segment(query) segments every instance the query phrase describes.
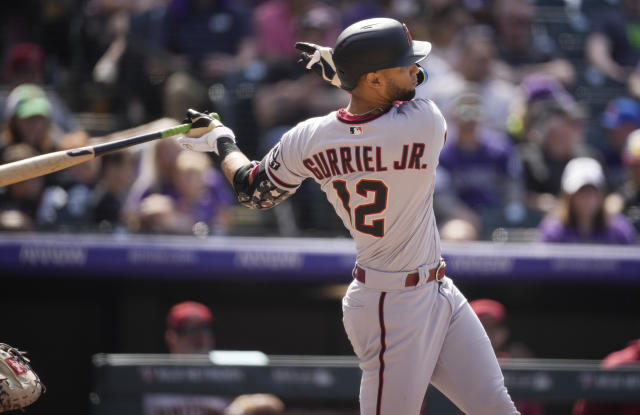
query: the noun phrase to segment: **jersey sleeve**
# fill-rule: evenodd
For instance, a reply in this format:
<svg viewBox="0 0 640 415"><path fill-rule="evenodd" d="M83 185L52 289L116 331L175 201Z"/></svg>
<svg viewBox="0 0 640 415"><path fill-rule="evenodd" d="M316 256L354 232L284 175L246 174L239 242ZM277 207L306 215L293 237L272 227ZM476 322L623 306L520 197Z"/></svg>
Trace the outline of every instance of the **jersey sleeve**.
<svg viewBox="0 0 640 415"><path fill-rule="evenodd" d="M412 120L412 130L417 131L423 131L425 142L440 150L443 148L446 140L447 126L446 120L437 106L434 102L428 99L420 98L416 98L408 103L408 107L404 110L408 112L407 120Z"/></svg>
<svg viewBox="0 0 640 415"><path fill-rule="evenodd" d="M305 130L299 125L298 125L283 135L281 139L267 154L264 159L266 173L270 180L278 187L289 192L295 192L301 184L308 176L302 163L303 145L301 132Z"/></svg>
<svg viewBox="0 0 640 415"><path fill-rule="evenodd" d="M432 110L433 118L433 138L441 150L446 143L447 131L447 124L445 119L443 115L439 109L433 101L427 100L428 103Z"/></svg>

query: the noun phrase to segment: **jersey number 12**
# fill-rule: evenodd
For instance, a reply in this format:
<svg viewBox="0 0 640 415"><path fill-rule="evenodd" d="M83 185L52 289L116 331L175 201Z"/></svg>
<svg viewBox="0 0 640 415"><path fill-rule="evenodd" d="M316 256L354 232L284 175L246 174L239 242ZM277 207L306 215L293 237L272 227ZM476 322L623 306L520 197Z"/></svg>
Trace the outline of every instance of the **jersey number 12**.
<svg viewBox="0 0 640 415"><path fill-rule="evenodd" d="M356 183L355 189L357 194L362 196L368 199L370 193L374 194L372 203L361 204L355 207L353 218L351 214L350 203L351 194L347 186L347 182L343 180L336 180L331 183L341 201L343 206L348 213L350 219L356 230L376 237L380 237L384 236L384 218L374 220L369 224L366 223L366 216L381 213L387 208L387 203L388 189L384 182L377 180L362 179Z"/></svg>

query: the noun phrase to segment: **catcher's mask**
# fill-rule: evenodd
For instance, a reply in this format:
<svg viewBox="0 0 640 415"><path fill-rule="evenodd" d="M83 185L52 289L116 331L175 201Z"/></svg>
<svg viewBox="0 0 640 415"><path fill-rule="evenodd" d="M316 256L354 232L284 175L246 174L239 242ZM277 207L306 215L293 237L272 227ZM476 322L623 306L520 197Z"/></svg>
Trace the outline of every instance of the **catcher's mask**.
<svg viewBox="0 0 640 415"><path fill-rule="evenodd" d="M415 64L426 58L431 50L431 43L423 41L413 41L407 27L402 23L396 20L388 18L373 18L357 22L344 29L339 36L333 49L333 58L343 89L350 90L355 88L361 76L366 73L388 68Z"/></svg>

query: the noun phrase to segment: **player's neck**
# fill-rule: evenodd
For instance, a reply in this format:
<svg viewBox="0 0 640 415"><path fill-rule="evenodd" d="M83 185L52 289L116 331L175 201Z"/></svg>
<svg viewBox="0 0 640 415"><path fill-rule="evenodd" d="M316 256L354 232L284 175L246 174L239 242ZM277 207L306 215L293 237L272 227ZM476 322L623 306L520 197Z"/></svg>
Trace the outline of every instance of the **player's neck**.
<svg viewBox="0 0 640 415"><path fill-rule="evenodd" d="M349 113L356 116L379 113L386 111L386 110L393 104L382 100L370 99L366 99L355 96L352 96L348 106L344 109Z"/></svg>

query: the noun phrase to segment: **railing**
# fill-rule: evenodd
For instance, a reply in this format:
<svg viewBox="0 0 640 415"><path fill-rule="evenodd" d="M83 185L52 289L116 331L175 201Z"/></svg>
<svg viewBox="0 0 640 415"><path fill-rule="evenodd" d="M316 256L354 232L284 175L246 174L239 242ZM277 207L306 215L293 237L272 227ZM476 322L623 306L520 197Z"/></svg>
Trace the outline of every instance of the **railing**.
<svg viewBox="0 0 640 415"><path fill-rule="evenodd" d="M346 282L350 280L355 257L355 243L347 239L220 237L200 239L194 237L126 235L0 234L0 267L5 271L40 277L61 274L89 278L97 277L120 278L165 278L218 279L317 282ZM558 244L469 242L465 243L443 243L443 254L448 264L447 272L458 280L507 281L513 283L520 281L583 282L602 280L611 283L640 284L640 246L613 246Z"/></svg>
<svg viewBox="0 0 640 415"><path fill-rule="evenodd" d="M351 404L356 408L361 373L355 358L343 356L266 356L262 359L256 359L249 354L252 365L243 365L237 361L228 365L213 364L211 356L133 355L102 355L94 355L94 385L92 400L95 415L117 413L140 413L143 396L150 394L170 394L232 396L247 393L272 393L284 399L291 399L300 402ZM572 402L581 398L612 401L640 401L640 366L631 366L615 370L601 370L598 361L567 360L513 359L501 363L507 387L513 399L533 399L539 402ZM436 390L427 392L427 401L432 407L447 408L447 404ZM449 414L448 409L439 409L437 414Z"/></svg>

